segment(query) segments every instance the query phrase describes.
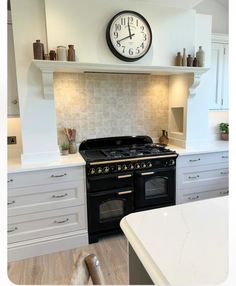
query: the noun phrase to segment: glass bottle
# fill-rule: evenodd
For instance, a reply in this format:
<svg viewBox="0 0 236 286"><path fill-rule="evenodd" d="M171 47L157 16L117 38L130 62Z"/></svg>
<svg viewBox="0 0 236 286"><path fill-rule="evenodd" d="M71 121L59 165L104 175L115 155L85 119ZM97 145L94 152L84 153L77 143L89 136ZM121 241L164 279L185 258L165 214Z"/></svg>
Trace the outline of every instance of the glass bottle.
<svg viewBox="0 0 236 286"><path fill-rule="evenodd" d="M69 49L68 50L68 61L75 61L75 52L74 45L68 45Z"/></svg>

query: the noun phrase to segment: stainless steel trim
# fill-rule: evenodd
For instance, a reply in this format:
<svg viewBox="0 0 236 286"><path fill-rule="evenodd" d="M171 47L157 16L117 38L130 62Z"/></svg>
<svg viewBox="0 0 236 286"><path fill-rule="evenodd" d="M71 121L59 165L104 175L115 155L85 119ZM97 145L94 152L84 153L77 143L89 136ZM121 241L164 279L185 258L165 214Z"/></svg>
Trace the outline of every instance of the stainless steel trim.
<svg viewBox="0 0 236 286"><path fill-rule="evenodd" d="M116 178L121 179L125 178L132 177L132 174L129 174L125 175L121 175Z"/></svg>
<svg viewBox="0 0 236 286"><path fill-rule="evenodd" d="M134 192L131 190L127 190L129 191L118 192L117 194L119 195L123 195L128 194Z"/></svg>
<svg viewBox="0 0 236 286"><path fill-rule="evenodd" d="M173 154L171 155L165 155L155 156L145 157L131 158L115 160L104 161L100 161L88 163L92 166L92 165L103 164L108 164L124 162L132 161L143 160L148 160L162 158L175 158L179 155Z"/></svg>
<svg viewBox="0 0 236 286"><path fill-rule="evenodd" d="M61 221L54 220L56 221L53 222L59 224L64 223L69 221L69 218L66 219Z"/></svg>
<svg viewBox="0 0 236 286"><path fill-rule="evenodd" d="M145 173L141 173L141 176L146 176L155 174L155 172L147 172Z"/></svg>
<svg viewBox="0 0 236 286"><path fill-rule="evenodd" d="M67 175L65 172L64 174L58 175L51 175L51 178L58 178L63 177Z"/></svg>
<svg viewBox="0 0 236 286"><path fill-rule="evenodd" d="M68 194L66 192L65 194L59 195L52 195L52 198L62 198L67 196Z"/></svg>

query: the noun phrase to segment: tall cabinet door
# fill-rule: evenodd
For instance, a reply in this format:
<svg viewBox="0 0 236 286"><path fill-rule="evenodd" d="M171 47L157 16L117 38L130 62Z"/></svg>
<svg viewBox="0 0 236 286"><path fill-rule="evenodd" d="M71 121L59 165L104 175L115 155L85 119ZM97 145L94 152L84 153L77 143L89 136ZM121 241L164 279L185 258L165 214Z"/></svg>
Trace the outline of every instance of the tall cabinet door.
<svg viewBox="0 0 236 286"><path fill-rule="evenodd" d="M209 72L209 81L210 87L208 91L209 95L209 110L228 110L228 44L224 43L212 43L212 49L211 68Z"/></svg>
<svg viewBox="0 0 236 286"><path fill-rule="evenodd" d="M8 67L7 71L8 75L7 81L8 103L8 116L13 117L18 117L19 115L19 107L18 98L17 81L16 72L15 57L14 48L13 35L12 24L8 22Z"/></svg>

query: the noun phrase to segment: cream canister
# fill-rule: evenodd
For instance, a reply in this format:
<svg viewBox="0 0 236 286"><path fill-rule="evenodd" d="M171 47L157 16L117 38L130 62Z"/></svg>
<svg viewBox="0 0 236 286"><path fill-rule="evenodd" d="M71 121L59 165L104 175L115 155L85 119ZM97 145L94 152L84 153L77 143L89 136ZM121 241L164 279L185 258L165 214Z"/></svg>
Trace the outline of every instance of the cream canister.
<svg viewBox="0 0 236 286"><path fill-rule="evenodd" d="M57 46L57 60L60 61L67 61L67 51L65 46Z"/></svg>

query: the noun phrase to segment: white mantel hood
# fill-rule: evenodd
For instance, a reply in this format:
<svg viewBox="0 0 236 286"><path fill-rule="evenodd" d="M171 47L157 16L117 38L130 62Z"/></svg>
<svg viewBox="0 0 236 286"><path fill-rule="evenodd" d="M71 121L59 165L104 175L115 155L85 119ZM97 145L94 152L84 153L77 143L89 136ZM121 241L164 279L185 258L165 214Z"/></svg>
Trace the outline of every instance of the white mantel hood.
<svg viewBox="0 0 236 286"><path fill-rule="evenodd" d="M138 1L143 2L155 4L160 6L173 7L177 8L190 9L194 7L204 0L140 0Z"/></svg>

